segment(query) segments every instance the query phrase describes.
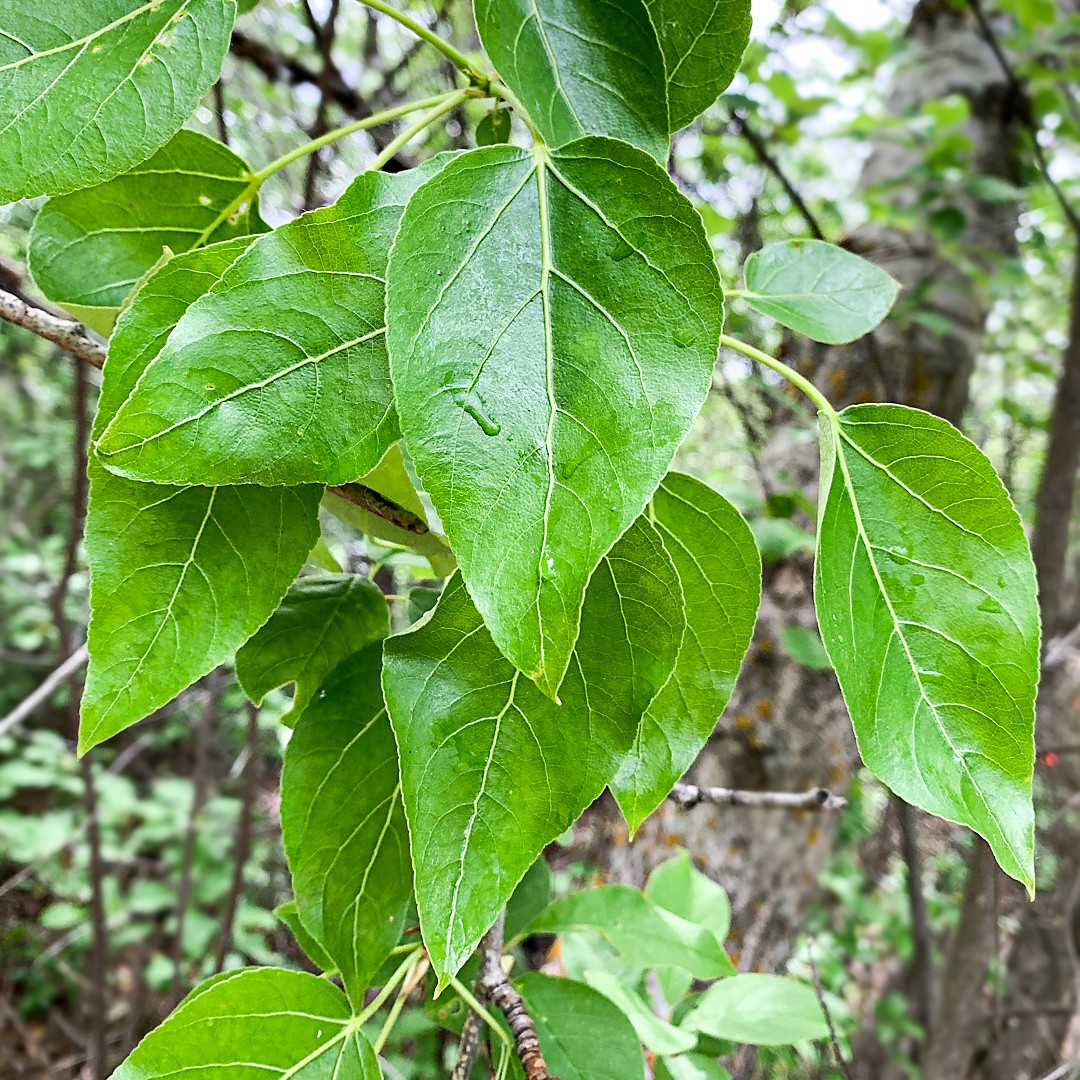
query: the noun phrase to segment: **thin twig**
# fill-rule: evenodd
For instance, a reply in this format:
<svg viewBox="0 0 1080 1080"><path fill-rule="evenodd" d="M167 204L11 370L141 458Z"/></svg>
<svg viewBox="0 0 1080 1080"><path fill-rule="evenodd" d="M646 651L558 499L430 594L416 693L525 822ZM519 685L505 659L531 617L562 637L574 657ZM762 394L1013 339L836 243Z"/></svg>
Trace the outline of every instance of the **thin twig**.
<svg viewBox="0 0 1080 1080"><path fill-rule="evenodd" d="M514 1039L516 1051L527 1080L557 1080L549 1076L535 1029L520 993L514 988L502 966L505 918L505 909L480 943L481 963L477 983L478 996L498 1007L505 1017Z"/></svg>
<svg viewBox="0 0 1080 1080"><path fill-rule="evenodd" d="M59 686L86 663L88 658L87 648L85 644L69 656L33 691L5 716L0 721L0 737L6 734L35 711L43 703L49 699Z"/></svg>
<svg viewBox="0 0 1080 1080"><path fill-rule="evenodd" d="M245 868L251 847L253 810L256 793L256 753L258 737L258 708L250 703L247 710L249 715L245 745L247 759L243 769L240 813L236 833L233 856L233 875L222 920L217 954L215 959L214 974L222 971L232 944L234 922L243 890Z"/></svg>
<svg viewBox="0 0 1080 1080"><path fill-rule="evenodd" d="M0 318L19 326L59 346L78 358L99 369L103 367L106 355L106 346L97 340L83 323L57 317L42 308L30 304L13 293L0 288Z"/></svg>
<svg viewBox="0 0 1080 1080"><path fill-rule="evenodd" d="M481 1042L481 1036L483 1029L483 1022L478 1014L470 1009L464 1024L459 1044L458 1055L451 1075L450 1080L467 1080L471 1077Z"/></svg>
<svg viewBox="0 0 1080 1080"><path fill-rule="evenodd" d="M404 530L422 536L430 531L423 519L372 489L357 482L327 487L328 492L386 520Z"/></svg>
<svg viewBox="0 0 1080 1080"><path fill-rule="evenodd" d="M847 804L846 798L834 794L822 787L816 787L801 793L738 790L721 787L704 787L680 782L675 784L668 797L682 809L690 809L702 803L748 807L828 811L842 810Z"/></svg>
<svg viewBox="0 0 1080 1080"><path fill-rule="evenodd" d="M104 867L102 863L97 793L92 766L88 757L80 761L89 854L91 951L90 956L90 1028L87 1040L88 1065L93 1080L104 1080L106 1073L108 934L104 911L103 892ZM88 491L87 460L89 435L87 371L82 365L75 365L73 392L74 435L73 454L72 512L61 575L50 596L50 605L57 631L62 663L77 654L72 638L72 628L65 609L71 581L78 568L78 553L84 527ZM73 666L67 675L68 698L67 710L73 736L77 738L80 720L81 682L78 675L80 663Z"/></svg>
<svg viewBox="0 0 1080 1080"><path fill-rule="evenodd" d="M933 960L933 941L925 899L922 871L922 854L918 844L917 824L913 809L904 801L896 797L895 802L900 830L902 855L907 868L907 888L914 948L912 960L920 999L916 1004L916 1013L924 1031L924 1038L929 1038L937 1011L935 1006L936 988Z"/></svg>
<svg viewBox="0 0 1080 1080"><path fill-rule="evenodd" d="M745 139L758 159L775 177L799 214L803 217L814 238L821 240L827 240L818 220L769 148L765 140L749 123L745 115L736 112L731 115L735 131Z"/></svg>
<svg viewBox="0 0 1080 1080"><path fill-rule="evenodd" d="M833 1017L825 998L818 969L815 960L812 941L808 940L808 957L814 988L828 1027L832 1049L836 1064L845 1080L853 1080L849 1066L842 1052Z"/></svg>

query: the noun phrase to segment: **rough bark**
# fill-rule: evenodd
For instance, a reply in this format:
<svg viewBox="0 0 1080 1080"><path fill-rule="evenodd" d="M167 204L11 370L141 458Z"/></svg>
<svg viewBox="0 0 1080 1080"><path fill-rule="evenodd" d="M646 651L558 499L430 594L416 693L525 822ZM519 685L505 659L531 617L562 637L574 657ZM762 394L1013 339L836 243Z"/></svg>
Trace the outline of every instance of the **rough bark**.
<svg viewBox="0 0 1080 1080"><path fill-rule="evenodd" d="M836 834L833 816L705 806L683 813L670 803L658 810L631 845L609 802L589 818L582 842L614 879L638 882L678 844L689 849L703 868L725 885L732 895L734 946L741 969L777 970L786 961ZM799 557L767 568L760 624L732 701L688 779L702 785L799 791L819 784L843 792L857 761L850 724L833 675L804 669L784 655L778 646L785 625L814 626L811 559ZM792 360L840 405L869 400L896 401L928 409L957 422L961 418L989 304L962 268L944 255L930 235L869 225L846 239L846 246L887 268L924 307L942 316L950 329L942 336L911 320L892 320L869 338L848 347L791 346ZM1017 128L1011 88L969 15L940 0L923 0L914 9L907 33L913 46L892 90L890 108L896 115L907 115L925 101L962 93L973 105L966 133L973 142L971 172L1014 179ZM966 254L992 262L1011 246L1016 206L965 199L956 204L966 217ZM813 485L817 453L805 424L779 413L763 456L768 468ZM897 197L920 198L909 186L922 151L894 140L876 146L864 169L861 188L896 182Z"/></svg>

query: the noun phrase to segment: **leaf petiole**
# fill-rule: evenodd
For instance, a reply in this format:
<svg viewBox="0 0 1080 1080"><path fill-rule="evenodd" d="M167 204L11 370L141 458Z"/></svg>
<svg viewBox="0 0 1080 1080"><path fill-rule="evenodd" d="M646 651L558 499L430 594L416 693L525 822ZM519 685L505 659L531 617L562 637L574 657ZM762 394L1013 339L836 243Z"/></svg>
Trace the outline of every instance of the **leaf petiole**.
<svg viewBox="0 0 1080 1080"><path fill-rule="evenodd" d="M408 14L397 10L383 0L360 0L367 6L395 20L438 50L469 78L472 84L486 90L489 81L487 77L477 71L468 58L451 44Z"/></svg>
<svg viewBox="0 0 1080 1080"><path fill-rule="evenodd" d="M405 145L416 135L436 120L460 104L471 95L468 88L451 92L444 96L427 112L390 142L378 156L363 171L379 171Z"/></svg>
<svg viewBox="0 0 1080 1080"><path fill-rule="evenodd" d="M376 1055L380 1054L386 1043L398 1019L408 997L420 980L427 969L428 961L427 956L422 953L415 958L405 978L397 997L378 1036L372 1045Z"/></svg>
<svg viewBox="0 0 1080 1080"><path fill-rule="evenodd" d="M423 951L423 944L417 944L409 953L369 1005L353 1018L352 1027L357 1030L378 1011L394 992L416 962L417 955Z"/></svg>
<svg viewBox="0 0 1080 1080"><path fill-rule="evenodd" d="M720 340L721 346L729 348L765 365L780 374L805 394L816 405L820 412L831 418L836 418L836 411L820 391L804 377L783 362L752 346L728 335L722 334Z"/></svg>

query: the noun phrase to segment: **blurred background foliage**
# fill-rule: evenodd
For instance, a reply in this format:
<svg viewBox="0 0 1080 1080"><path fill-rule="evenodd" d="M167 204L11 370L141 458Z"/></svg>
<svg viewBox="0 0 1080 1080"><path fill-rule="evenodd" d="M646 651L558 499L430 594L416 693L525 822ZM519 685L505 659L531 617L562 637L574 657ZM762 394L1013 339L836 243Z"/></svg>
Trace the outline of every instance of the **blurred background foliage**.
<svg viewBox="0 0 1080 1080"><path fill-rule="evenodd" d="M737 288L745 256L765 243L812 233L840 243L868 228L913 237L961 271L987 313L962 418L964 429L990 454L1027 522L1034 521L1052 408L1069 339L1069 289L1076 237L1067 207L1080 207L1080 15L1054 0L789 0L760 0L743 71L719 103L674 142L671 175L701 210L726 281ZM72 714L65 685L0 741L0 1076L84 1076L90 999L105 992L109 1056L117 1062L194 982L220 968L252 963L306 966L302 951L271 910L290 896L277 822L283 691L252 714L229 671L219 671L92 755L85 775L75 759ZM908 886L911 858L896 805L868 776L859 773L824 870L807 884L806 915L782 953L791 972L820 979L854 1077L865 1060L884 1061L901 1076L934 1075L920 1062L928 1036L925 988L912 973L921 932L940 968L961 924L972 846L969 836L940 822L918 822L919 912ZM81 554L65 577L65 552L75 521L75 385L71 358L22 331L0 322L0 716L6 715L56 668L59 654L58 597L77 643L85 639L87 580ZM192 122L258 166L349 118L445 88L453 79L438 54L417 48L398 25L349 0L265 0L244 4L222 79ZM726 354L718 366L713 393L681 455L681 464L728 494L749 517L767 564L804 560L813 547L814 507L803 475L770 457L778 431L808 469L817 461L814 422L768 374ZM910 28L927 8L953 10L956 19L990 30L1021 96L1026 134L1007 179L974 167L972 97L952 92L898 111L890 88L930 45ZM278 173L263 188L263 214L272 225L334 199L388 136L356 135ZM424 581L426 563L328 522L326 540L337 562L399 594ZM1023 913L1022 900L995 894L994 948L978 992L997 1028L972 1037L972 1047L994 1045L1003 1024L1008 948ZM419 1010L395 1030L395 1076L443 1077L453 1038ZM728 1062L743 1077L843 1077L827 1047L806 1046ZM22 268L35 205L0 207L0 286L34 292ZM402 168L445 148L469 146L485 108L472 103L394 159ZM109 976L106 988L92 982L90 804L97 826ZM572 835L549 852L558 892L609 873ZM466 0L403 5L466 49L477 48ZM944 341L954 332L950 316L909 286L894 320ZM813 626L791 623L777 642L789 663L817 671L828 666ZM773 349L792 349L774 327L735 301L730 306L730 332ZM1039 746L1042 823L1076 812L1046 791L1070 745ZM864 166L882 148L901 148L912 166L870 184ZM1073 515L1064 609L1076 622L1080 516ZM1040 885L1065 889L1054 849L1040 852ZM1016 209L981 233L969 207ZM1016 1008L1057 1010L1067 1021L1076 1004L1065 998ZM1076 728L1074 678L1063 693L1065 720ZM1065 625L1060 663L1071 672L1074 657ZM868 1028L885 1057L866 1057ZM1048 1062L1063 1044L1047 1027Z"/></svg>

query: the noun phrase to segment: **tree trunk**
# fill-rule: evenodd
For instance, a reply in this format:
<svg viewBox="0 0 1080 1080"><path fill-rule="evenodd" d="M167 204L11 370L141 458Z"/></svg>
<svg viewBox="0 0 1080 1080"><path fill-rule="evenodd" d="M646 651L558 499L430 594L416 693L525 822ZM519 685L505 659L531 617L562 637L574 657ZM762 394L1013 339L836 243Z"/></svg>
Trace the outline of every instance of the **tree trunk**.
<svg viewBox="0 0 1080 1080"><path fill-rule="evenodd" d="M667 803L644 825L631 845L609 799L595 808L579 839L588 856L605 867L613 879L638 882L678 844L691 850L698 864L730 890L733 909L733 945L740 969L776 970L786 962L835 837L836 816L699 805L685 814ZM696 783L748 788L801 790L816 784L844 790L857 761L849 719L833 675L800 667L778 647L786 626L815 627L811 558L801 556L767 567L761 615L736 693L689 777ZM917 406L959 422L967 401L969 384L989 304L962 268L944 255L928 232L908 233L873 224L855 231L844 245L888 269L949 330L941 335L912 320L893 319L867 339L849 346L792 345L788 360L814 379L836 405L886 399ZM970 173L1015 179L1016 116L1007 79L967 13L942 0L922 0L915 6L908 30L910 59L897 75L889 104L894 115L905 116L927 101L962 93L972 104L965 132L973 143ZM1017 207L965 198L955 205L965 215L967 256L992 263L1011 247ZM765 452L766 468L814 486L817 454L806 425L789 414L776 416ZM890 184L914 205L922 194L909 181L923 161L920 148L882 140L865 165L861 189Z"/></svg>

